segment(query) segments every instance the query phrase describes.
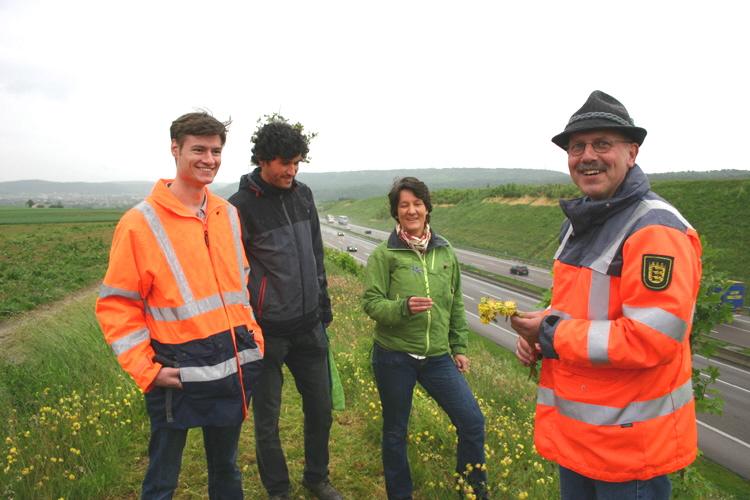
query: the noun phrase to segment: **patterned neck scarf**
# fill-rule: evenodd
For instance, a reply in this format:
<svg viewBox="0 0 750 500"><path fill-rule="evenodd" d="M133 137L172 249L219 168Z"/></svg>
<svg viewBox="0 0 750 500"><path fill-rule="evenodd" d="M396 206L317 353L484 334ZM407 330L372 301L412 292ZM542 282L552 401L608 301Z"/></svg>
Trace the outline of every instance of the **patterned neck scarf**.
<svg viewBox="0 0 750 500"><path fill-rule="evenodd" d="M429 224L425 223L424 233L421 238L416 237L402 230L400 224L397 224L396 229L397 233L402 241L410 248L424 255L431 237L431 232Z"/></svg>

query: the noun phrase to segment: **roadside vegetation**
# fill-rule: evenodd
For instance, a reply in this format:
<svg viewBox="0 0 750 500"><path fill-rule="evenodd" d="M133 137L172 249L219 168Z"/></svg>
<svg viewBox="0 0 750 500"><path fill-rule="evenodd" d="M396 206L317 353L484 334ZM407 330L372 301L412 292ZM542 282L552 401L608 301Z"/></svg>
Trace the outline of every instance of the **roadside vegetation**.
<svg viewBox="0 0 750 500"><path fill-rule="evenodd" d="M581 195L573 184L536 186L509 184L487 189L447 189L434 191L432 222L437 231L455 244L509 254L522 258L551 263L558 244L558 232L564 216L556 202L560 198L573 198ZM715 268L729 279L750 284L750 253L746 250L750 243L750 178L727 180L686 180L654 181L651 188L675 206L716 251ZM321 214L347 215L352 223L387 230L393 229L393 221L389 214L386 191L381 196L364 199L347 199L321 204Z"/></svg>

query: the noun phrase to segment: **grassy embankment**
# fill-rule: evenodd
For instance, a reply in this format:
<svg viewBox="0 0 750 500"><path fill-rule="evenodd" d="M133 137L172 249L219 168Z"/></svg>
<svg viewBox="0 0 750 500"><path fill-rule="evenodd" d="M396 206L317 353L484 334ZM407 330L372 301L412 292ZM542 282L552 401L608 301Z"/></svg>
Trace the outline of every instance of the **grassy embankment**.
<svg viewBox="0 0 750 500"><path fill-rule="evenodd" d="M145 464L148 423L138 391L122 372L103 340L93 313L94 290L77 300L22 316L0 328L0 333L10 333L0 348L0 434L5 438L1 456L6 458L0 478L0 499L136 499ZM349 499L384 498L379 456L380 421L378 400L369 369L370 324L359 308L360 279L341 270L340 261L350 268L353 262L348 255L338 255L328 264L336 318L330 330L348 400L347 411L336 412L332 438L332 477ZM533 453L532 440L534 386L509 353L474 335L470 354L474 367L468 377L487 417L488 470L495 498L556 498L554 467ZM417 392L410 449L419 498L453 498L452 460L456 438L443 414L421 392ZM77 275L106 266L106 251L99 250L99 239L109 241L114 224L104 229L95 224L76 224L72 226L38 226L27 232L30 238L41 232L55 240L36 247L35 254L40 261L53 260L63 242L80 241L80 252L90 257L64 263ZM300 404L291 384L287 384L282 425L293 478L301 476L302 462ZM193 432L186 450L179 498L205 498L205 469L199 433ZM686 478L709 477L718 492L714 498L747 498L749 483L701 459ZM246 499L264 499L255 468L251 422L242 437L240 462L245 470ZM57 289L67 280L64 276L51 277L48 283L38 280L25 281L26 271L13 279L0 272L0 282L15 282L14 295L45 294L38 286ZM8 252L6 235L21 232L21 227L0 226L0 251L5 266L34 269L38 264L24 254ZM309 498L297 485L293 498Z"/></svg>
<svg viewBox="0 0 750 500"><path fill-rule="evenodd" d="M518 186L510 185L487 189L441 190L433 193L433 205L432 224L436 231L456 244L479 248L544 262L550 262L557 247L558 231L564 216L556 202L557 198L571 198L581 195L574 185L537 186ZM746 251L750 243L750 179L729 180L667 181L653 182L652 189L678 208L685 217L718 253L715 263L717 270L726 273L728 278L750 284L750 252ZM323 213L349 216L351 222L386 230L392 229L393 223L388 211L388 202L385 194L377 198L343 200L321 204Z"/></svg>

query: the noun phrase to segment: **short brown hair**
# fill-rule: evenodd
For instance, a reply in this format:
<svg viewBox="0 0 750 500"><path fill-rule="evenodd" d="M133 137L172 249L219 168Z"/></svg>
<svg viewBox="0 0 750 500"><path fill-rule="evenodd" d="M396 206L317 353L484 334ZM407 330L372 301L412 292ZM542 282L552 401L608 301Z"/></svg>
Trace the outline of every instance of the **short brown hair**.
<svg viewBox="0 0 750 500"><path fill-rule="evenodd" d="M222 147L225 143L229 125L231 124L231 118L226 122L222 122L213 117L208 111L202 110L196 112L188 113L173 121L170 128L170 135L172 140L176 140L179 146L181 147L187 135L202 136L220 135Z"/></svg>
<svg viewBox="0 0 750 500"><path fill-rule="evenodd" d="M396 179L388 195L390 206L390 213L392 217L398 221L398 207L401 190L406 189L411 190L417 198L423 201L428 213L426 219L428 223L430 219L430 214L433 208L429 190L425 183L414 177L404 177Z"/></svg>

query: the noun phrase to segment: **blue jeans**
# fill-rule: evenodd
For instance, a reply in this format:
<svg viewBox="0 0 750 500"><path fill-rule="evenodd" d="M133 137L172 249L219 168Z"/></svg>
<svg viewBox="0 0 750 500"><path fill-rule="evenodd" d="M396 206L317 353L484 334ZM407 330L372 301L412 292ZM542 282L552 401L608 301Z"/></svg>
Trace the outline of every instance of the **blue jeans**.
<svg viewBox="0 0 750 500"><path fill-rule="evenodd" d="M375 344L372 357L372 364L382 406L383 423L382 454L388 500L403 500L412 498L413 486L407 454L407 435L414 388L417 381L446 413L457 430L458 437L456 471L460 476L466 474L466 464L485 464L484 445L484 417L465 379L456 366L449 354L430 357L420 360L404 353L387 350ZM481 493L486 482L486 472L474 469L467 479L477 493Z"/></svg>
<svg viewBox="0 0 750 500"><path fill-rule="evenodd" d="M671 481L667 475L657 476L647 480L635 480L623 482L610 482L592 479L559 465L561 500L669 500L671 495Z"/></svg>
<svg viewBox="0 0 750 500"><path fill-rule="evenodd" d="M332 422L327 340L322 326L319 322L313 329L284 335L265 335L265 351L263 371L260 376L258 389L252 398L256 444L256 457L261 480L269 496L288 494L290 490L289 475L279 433L279 419L282 400L282 388L284 381L282 366L286 364L292 375L301 398L304 417L304 442L305 464L303 479L309 483L323 483L329 478L329 438Z"/></svg>
<svg viewBox="0 0 750 500"><path fill-rule="evenodd" d="M242 425L226 427L206 426L202 427L208 474L208 488L209 498L213 500L240 500L244 498L241 472L236 464L238 453L238 443ZM167 500L172 499L177 486L188 429L176 429L164 427L151 426L151 435L149 445L149 465L142 486L142 500Z"/></svg>

